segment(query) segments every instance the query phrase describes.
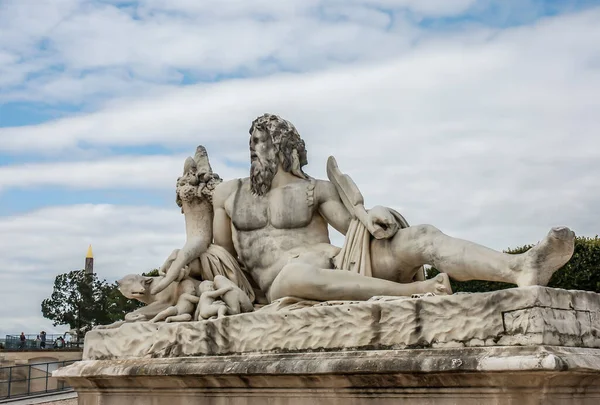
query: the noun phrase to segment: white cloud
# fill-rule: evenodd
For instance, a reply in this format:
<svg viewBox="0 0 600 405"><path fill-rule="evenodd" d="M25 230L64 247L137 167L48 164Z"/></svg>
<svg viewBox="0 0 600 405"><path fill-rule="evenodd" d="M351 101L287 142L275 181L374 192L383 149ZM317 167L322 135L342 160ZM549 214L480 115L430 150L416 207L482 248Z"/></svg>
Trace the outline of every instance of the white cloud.
<svg viewBox="0 0 600 405"><path fill-rule="evenodd" d="M155 156L122 156L93 160L64 162L38 163L30 163L18 165L0 166L0 192L13 188L26 189L40 187L57 187L77 189L95 189L168 190L174 187L175 181L182 172L184 160L188 155L157 155ZM212 166L221 168L217 174L226 178L243 176L246 171L227 167L222 159L215 159L211 158ZM195 153L191 148L189 156Z"/></svg>
<svg viewBox="0 0 600 405"><path fill-rule="evenodd" d="M404 14L407 10L417 16L436 15L452 15L468 9L474 0L423 1L405 0L386 1L294 0L276 3L263 0L225 1L169 1L141 0L137 4L64 0L39 0L33 8L27 1L4 1L0 7L0 28L4 34L0 38L0 101L40 101L51 104L62 103L94 105L98 100L110 99L110 95L146 94L149 88L178 84L184 79L184 72L205 79L223 75L263 75L282 69L293 71L310 71L351 61L384 59L409 47L420 32Z"/></svg>
<svg viewBox="0 0 600 405"><path fill-rule="evenodd" d="M125 274L145 272L160 265L173 249L182 246L185 239L184 219L174 203L171 209L101 205L84 205L46 208L14 217L0 217L0 233L3 237L0 246L0 280L0 296L4 298L0 311L0 328L7 333L23 330L27 333L33 333L44 324L40 312L41 301L50 296L55 275L82 268L88 244L92 244L95 256L95 271L101 279L106 278L111 282ZM22 314L28 314L31 318L24 324ZM40 314L36 319L32 314Z"/></svg>
<svg viewBox="0 0 600 405"><path fill-rule="evenodd" d="M469 45L464 37L439 40L419 47L408 55L389 62L331 69L321 73L276 75L263 79L232 80L216 84L191 86L140 99L127 98L95 113L62 119L34 126L0 129L0 149L12 152L72 148L82 141L94 145L130 145L151 144L190 145L200 141L206 143L239 140L254 116L265 111L281 112L298 124L304 134L334 137L341 132L348 139L392 129L412 137L458 134L462 137L500 130L505 138L527 135L528 139L544 136L544 142L555 142L572 132L583 138L590 136L597 121L597 90L600 85L600 77L593 63L597 55L595 45L600 38L600 29L595 22L600 15L598 9L575 16L556 18L536 26L510 30L490 38L484 37Z"/></svg>

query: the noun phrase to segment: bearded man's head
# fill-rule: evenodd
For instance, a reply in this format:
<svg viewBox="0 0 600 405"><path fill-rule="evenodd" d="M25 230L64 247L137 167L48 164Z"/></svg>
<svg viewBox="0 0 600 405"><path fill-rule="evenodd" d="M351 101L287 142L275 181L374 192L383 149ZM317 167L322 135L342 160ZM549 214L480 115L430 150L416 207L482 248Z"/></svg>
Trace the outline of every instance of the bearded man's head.
<svg viewBox="0 0 600 405"><path fill-rule="evenodd" d="M272 181L280 165L283 170L303 179L308 178L301 168L307 164L307 154L304 142L296 129L289 121L285 120L274 114L264 114L253 121L250 130L250 145L251 159L250 184L252 192L257 195L265 195L271 188Z"/></svg>

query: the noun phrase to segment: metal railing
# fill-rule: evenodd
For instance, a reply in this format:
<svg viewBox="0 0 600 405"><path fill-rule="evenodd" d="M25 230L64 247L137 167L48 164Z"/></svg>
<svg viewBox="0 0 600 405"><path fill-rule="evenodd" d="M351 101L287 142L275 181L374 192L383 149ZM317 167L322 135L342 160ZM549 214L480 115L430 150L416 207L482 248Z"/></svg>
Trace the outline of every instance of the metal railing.
<svg viewBox="0 0 600 405"><path fill-rule="evenodd" d="M45 344L42 345L42 341L37 339L39 335L29 335L25 335L25 341L20 341L20 335L6 335L3 346L4 350L8 351L23 350L30 351L50 349L82 349L83 345L83 342L72 340L67 342L65 341L59 342L58 338L64 336L59 334L51 335L46 335L46 339Z"/></svg>
<svg viewBox="0 0 600 405"><path fill-rule="evenodd" d="M52 372L61 367L74 363L76 360L70 361L62 361L11 366L7 367L0 367L0 400L6 399L40 394L57 392L71 389L70 385L51 376Z"/></svg>

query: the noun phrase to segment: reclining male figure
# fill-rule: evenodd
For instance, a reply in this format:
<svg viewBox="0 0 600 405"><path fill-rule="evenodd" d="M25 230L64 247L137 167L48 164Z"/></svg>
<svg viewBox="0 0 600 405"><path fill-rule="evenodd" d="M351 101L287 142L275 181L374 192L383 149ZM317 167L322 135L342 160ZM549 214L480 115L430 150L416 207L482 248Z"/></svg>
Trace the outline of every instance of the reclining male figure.
<svg viewBox="0 0 600 405"><path fill-rule="evenodd" d="M448 277L461 281L475 279L513 283L519 286L546 285L553 273L567 262L573 253L575 234L567 227L553 228L541 242L526 253L515 255L502 253L471 242L450 237L430 225L420 225L399 229L396 221L388 209L379 206L367 212L365 225L374 238L370 241L372 277L333 268L334 258L341 249L331 245L328 233L328 224L345 235L353 217L341 200L335 185L331 182L309 178L301 169L307 162L305 144L292 124L275 115L265 114L254 121L250 129L251 174L249 178L231 180L218 185L213 196L214 216L213 227L214 243L221 246L241 261L269 301L288 296L314 300L366 300L374 296L403 296L431 292L438 294L451 293ZM413 281L415 274L425 264L433 265L442 272L437 278L424 281Z"/></svg>

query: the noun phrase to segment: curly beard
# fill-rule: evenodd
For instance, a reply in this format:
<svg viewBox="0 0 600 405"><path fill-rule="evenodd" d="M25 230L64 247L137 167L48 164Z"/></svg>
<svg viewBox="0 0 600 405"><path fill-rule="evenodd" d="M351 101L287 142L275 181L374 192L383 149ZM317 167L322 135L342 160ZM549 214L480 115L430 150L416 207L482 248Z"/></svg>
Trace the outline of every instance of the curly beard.
<svg viewBox="0 0 600 405"><path fill-rule="evenodd" d="M251 162L250 179L250 185L252 193L259 196L264 196L270 191L273 179L274 178L278 168L278 160L275 158L268 158L263 160L258 157L254 157Z"/></svg>

